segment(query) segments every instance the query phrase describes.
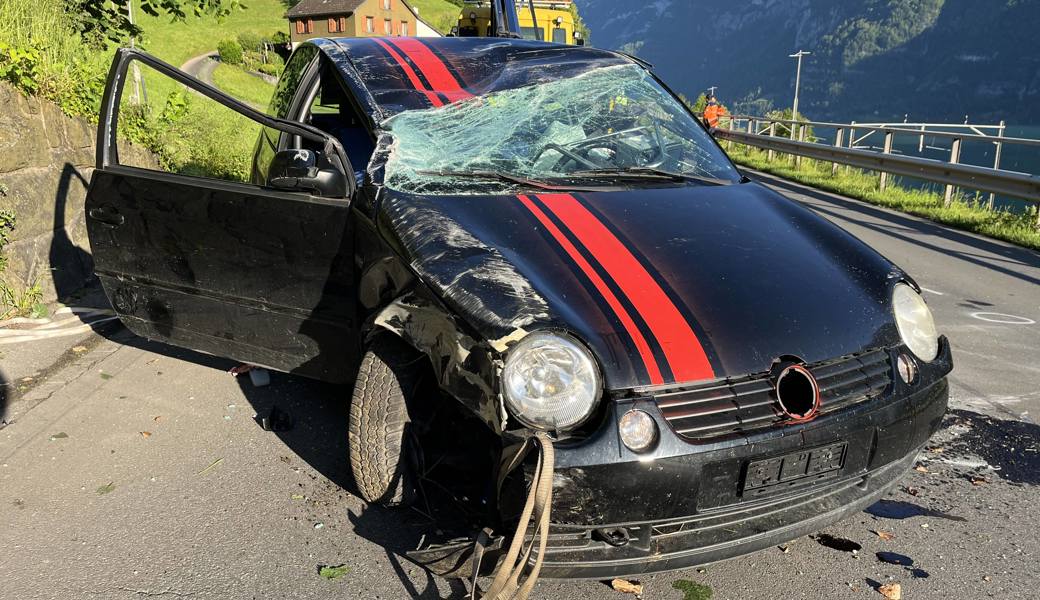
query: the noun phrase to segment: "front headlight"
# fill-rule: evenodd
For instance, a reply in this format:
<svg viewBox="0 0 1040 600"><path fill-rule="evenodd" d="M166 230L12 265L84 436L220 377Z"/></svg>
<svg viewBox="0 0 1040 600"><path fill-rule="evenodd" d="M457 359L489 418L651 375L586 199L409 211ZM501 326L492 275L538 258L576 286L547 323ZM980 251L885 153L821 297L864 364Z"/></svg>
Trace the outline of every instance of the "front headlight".
<svg viewBox="0 0 1040 600"><path fill-rule="evenodd" d="M594 358L584 346L569 336L545 332L537 332L528 335L511 348L506 358L503 374L503 394L507 408L519 421L532 428L549 431L569 430L583 423L593 413L601 392L600 374Z"/></svg>
<svg viewBox="0 0 1040 600"><path fill-rule="evenodd" d="M901 283L894 286L892 302L894 315L899 333L906 346L920 359L926 362L934 360L938 354L938 335L931 312L921 296L908 285Z"/></svg>

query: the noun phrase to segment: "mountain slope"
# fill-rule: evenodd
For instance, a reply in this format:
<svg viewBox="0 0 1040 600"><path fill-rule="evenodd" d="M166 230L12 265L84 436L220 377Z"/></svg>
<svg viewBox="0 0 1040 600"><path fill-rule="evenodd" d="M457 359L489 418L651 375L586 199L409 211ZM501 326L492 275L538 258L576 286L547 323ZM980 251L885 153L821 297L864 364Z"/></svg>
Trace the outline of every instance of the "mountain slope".
<svg viewBox="0 0 1040 600"><path fill-rule="evenodd" d="M1035 43L1035 33L1040 27L1040 0L754 0L732 0L722 3L699 0L658 0L639 4L624 0L582 0L582 12L592 31L597 46L631 51L655 65L659 74L679 91L693 96L710 86L719 86L720 97L727 103L752 110L791 106L796 64L787 56L800 48L814 52L803 64L801 111L815 118L896 119L909 112L912 118L932 121L964 119L1040 122L1040 44Z"/></svg>

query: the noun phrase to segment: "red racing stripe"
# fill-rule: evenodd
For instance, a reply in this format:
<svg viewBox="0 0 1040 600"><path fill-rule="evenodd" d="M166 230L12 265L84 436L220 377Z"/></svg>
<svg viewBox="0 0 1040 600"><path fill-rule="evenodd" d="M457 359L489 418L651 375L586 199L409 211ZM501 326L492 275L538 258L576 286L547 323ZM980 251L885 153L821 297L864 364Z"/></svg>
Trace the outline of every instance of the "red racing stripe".
<svg viewBox="0 0 1040 600"><path fill-rule="evenodd" d="M426 89L422 82L407 61L392 47L383 40L376 38L374 41L386 50L402 69L415 89L425 94L434 107L444 106L444 102L434 93Z"/></svg>
<svg viewBox="0 0 1040 600"><path fill-rule="evenodd" d="M683 382L715 378L715 374L701 345L690 325L654 278L614 234L571 194L538 194L539 198L588 250L618 286L647 325L661 347L676 382Z"/></svg>
<svg viewBox="0 0 1040 600"><path fill-rule="evenodd" d="M437 56L424 44L415 38L401 37L387 41L406 55L418 68L429 83L433 91L441 93L452 102L473 97L473 95L462 88L460 84L444 64L442 60Z"/></svg>
<svg viewBox="0 0 1040 600"><path fill-rule="evenodd" d="M600 293L617 316L632 339L642 358L652 384L657 385L663 383L662 375L648 343L627 311L600 276L570 241L537 205L528 196L518 195L520 200L546 228L585 274Z"/></svg>

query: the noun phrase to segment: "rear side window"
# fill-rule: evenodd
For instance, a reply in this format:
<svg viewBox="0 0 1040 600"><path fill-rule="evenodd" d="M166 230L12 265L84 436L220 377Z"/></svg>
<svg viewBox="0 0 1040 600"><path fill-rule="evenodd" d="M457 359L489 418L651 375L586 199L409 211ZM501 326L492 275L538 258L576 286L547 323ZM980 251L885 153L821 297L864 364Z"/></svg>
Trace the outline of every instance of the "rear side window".
<svg viewBox="0 0 1040 600"><path fill-rule="evenodd" d="M280 78L269 106L268 113L279 118L286 118L293 98L297 90L304 71L313 59L318 50L315 46L305 45L298 49L289 59Z"/></svg>

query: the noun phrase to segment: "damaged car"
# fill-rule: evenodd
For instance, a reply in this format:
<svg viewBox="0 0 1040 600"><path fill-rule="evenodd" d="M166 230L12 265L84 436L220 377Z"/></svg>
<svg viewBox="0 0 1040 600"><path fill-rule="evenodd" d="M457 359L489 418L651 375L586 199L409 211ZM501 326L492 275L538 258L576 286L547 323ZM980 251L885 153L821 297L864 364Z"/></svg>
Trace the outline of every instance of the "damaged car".
<svg viewBox="0 0 1040 600"><path fill-rule="evenodd" d="M512 473L502 465L508 449L538 433L551 439L553 454L548 534L544 547L530 556L546 578L607 578L689 567L754 551L813 532L873 504L898 482L938 426L947 404L951 354L911 276L821 216L743 176L682 101L640 60L612 51L515 39L403 38L308 39L289 58L266 114L141 52L121 49L114 60L100 119L97 162L85 207L97 275L124 325L140 336L254 365L345 385L342 402L349 405L349 459L359 494L372 504L404 505L429 492L437 471L465 510L469 529L453 539L428 540L412 557L440 572L460 574L480 527L491 526L486 563L518 521L535 469L533 455ZM249 181L221 181L120 162L120 102L133 63L140 63L250 119L260 127Z"/></svg>

